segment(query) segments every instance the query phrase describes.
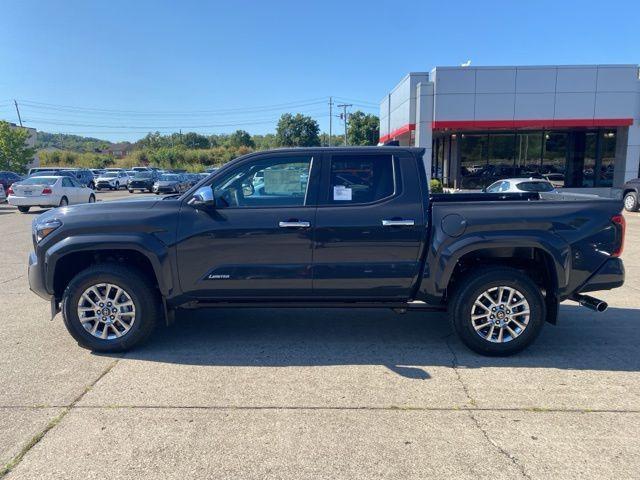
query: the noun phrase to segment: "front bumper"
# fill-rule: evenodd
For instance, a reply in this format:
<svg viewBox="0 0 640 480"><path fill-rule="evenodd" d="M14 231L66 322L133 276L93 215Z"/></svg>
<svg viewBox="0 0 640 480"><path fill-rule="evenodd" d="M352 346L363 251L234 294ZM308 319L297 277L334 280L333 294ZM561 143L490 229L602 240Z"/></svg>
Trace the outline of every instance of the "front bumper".
<svg viewBox="0 0 640 480"><path fill-rule="evenodd" d="M115 188L115 183L105 182L98 182L96 185L97 188Z"/></svg>
<svg viewBox="0 0 640 480"><path fill-rule="evenodd" d="M163 193L178 193L178 191L176 187L170 186L154 186L153 189L154 192Z"/></svg>
<svg viewBox="0 0 640 480"><path fill-rule="evenodd" d="M579 293L582 293L601 290L608 290L621 287L624 283L625 275L625 271L623 263L620 258L608 258L605 262L578 290Z"/></svg>
<svg viewBox="0 0 640 480"><path fill-rule="evenodd" d="M152 184L140 182L129 182L128 184L128 188L131 189L142 189L146 190L152 188Z"/></svg>
<svg viewBox="0 0 640 480"><path fill-rule="evenodd" d="M52 300L53 294L47 291L45 283L44 268L39 262L35 252L30 252L29 256L28 273L28 278L30 290L32 291L42 298L48 300Z"/></svg>

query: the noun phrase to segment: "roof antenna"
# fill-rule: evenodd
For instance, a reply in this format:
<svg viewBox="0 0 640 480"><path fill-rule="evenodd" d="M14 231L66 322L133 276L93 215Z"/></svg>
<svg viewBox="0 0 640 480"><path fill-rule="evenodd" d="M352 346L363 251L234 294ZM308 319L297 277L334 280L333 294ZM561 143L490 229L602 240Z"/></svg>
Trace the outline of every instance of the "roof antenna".
<svg viewBox="0 0 640 480"><path fill-rule="evenodd" d="M471 60L467 60L467 61L461 64L460 66L463 67L469 67L471 64Z"/></svg>

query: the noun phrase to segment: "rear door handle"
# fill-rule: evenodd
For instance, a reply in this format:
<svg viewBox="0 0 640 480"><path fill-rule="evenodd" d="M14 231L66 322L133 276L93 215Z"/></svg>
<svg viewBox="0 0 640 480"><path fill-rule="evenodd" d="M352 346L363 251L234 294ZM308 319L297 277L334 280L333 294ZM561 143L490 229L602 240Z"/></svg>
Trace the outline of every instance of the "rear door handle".
<svg viewBox="0 0 640 480"><path fill-rule="evenodd" d="M279 223L279 227L282 228L309 228L311 224L307 221L280 221Z"/></svg>
<svg viewBox="0 0 640 480"><path fill-rule="evenodd" d="M389 219L385 220L382 220L382 225L385 226L414 226L415 224L415 220L411 219Z"/></svg>

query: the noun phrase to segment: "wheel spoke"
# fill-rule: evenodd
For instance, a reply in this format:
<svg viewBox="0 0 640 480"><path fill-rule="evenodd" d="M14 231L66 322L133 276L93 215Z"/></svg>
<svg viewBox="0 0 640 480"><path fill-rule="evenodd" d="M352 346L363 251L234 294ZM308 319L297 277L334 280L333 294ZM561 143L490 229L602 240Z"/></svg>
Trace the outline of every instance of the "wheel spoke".
<svg viewBox="0 0 640 480"><path fill-rule="evenodd" d="M483 328L487 326L492 324L493 323L489 321L485 323L480 325L474 325L474 329L477 331L478 331Z"/></svg>
<svg viewBox="0 0 640 480"><path fill-rule="evenodd" d="M499 332L497 341L500 343L504 342L503 341L504 328L502 326L500 329L499 327Z"/></svg>
<svg viewBox="0 0 640 480"><path fill-rule="evenodd" d="M508 331L512 338L512 339L517 337L519 334L517 333L507 325L505 325L505 327Z"/></svg>
<svg viewBox="0 0 640 480"><path fill-rule="evenodd" d="M489 331L485 338L490 341L492 340L495 327L495 324L492 323Z"/></svg>

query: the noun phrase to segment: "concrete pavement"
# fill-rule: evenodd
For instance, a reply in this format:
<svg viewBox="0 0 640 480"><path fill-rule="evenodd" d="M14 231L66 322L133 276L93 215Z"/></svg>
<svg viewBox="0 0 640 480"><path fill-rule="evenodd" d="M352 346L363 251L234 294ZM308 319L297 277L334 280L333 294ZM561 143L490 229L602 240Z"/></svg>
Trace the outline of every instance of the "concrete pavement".
<svg viewBox="0 0 640 480"><path fill-rule="evenodd" d="M640 214L629 214L625 260L628 283L621 289L600 294L612 307L602 315L568 303L562 306L559 326L547 326L535 345L516 357L491 359L473 354L457 341L443 315L397 314L372 310L219 310L182 315L172 327L158 331L145 347L121 356L92 354L77 347L58 318L48 321L48 304L29 292L25 277L26 253L32 248L29 225L34 215L22 215L6 205L0 206L0 224L4 233L0 251L0 467L7 465L7 478L349 478L635 478L640 470L640 329ZM112 200L129 194L106 192L99 199Z"/></svg>

